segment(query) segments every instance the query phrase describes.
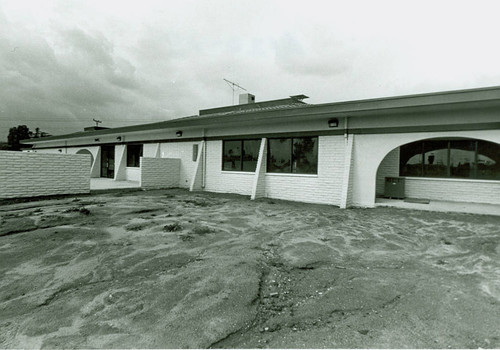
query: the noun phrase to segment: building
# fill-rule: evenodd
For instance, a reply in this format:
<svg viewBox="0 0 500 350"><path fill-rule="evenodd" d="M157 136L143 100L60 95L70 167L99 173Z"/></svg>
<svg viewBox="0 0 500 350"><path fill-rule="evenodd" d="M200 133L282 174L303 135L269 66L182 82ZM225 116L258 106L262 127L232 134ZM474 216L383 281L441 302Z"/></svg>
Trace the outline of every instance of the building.
<svg viewBox="0 0 500 350"><path fill-rule="evenodd" d="M139 181L143 187L180 187L206 191L236 193L256 198L263 197L334 205L344 208L352 206L374 207L377 198L386 195L386 177L393 177L388 186L404 179L404 197L465 202L500 204L500 87L484 88L311 105L303 101L308 97L301 95L274 101L256 102L253 94L240 95L240 105L202 110L198 115L156 123L108 129L100 129L24 141L33 145L32 152L87 153L91 155L91 177L109 177L117 181L126 180Z"/></svg>

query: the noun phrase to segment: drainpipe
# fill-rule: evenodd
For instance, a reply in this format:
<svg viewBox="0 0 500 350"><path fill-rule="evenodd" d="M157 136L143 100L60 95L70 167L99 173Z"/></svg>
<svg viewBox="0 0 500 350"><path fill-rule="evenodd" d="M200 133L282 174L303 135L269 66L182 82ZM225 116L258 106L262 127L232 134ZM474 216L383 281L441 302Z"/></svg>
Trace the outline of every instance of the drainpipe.
<svg viewBox="0 0 500 350"><path fill-rule="evenodd" d="M344 135L345 139L348 139L348 118L350 117L346 116L344 119L344 130L345 128Z"/></svg>
<svg viewBox="0 0 500 350"><path fill-rule="evenodd" d="M207 145L207 144L205 132L205 128L202 129L203 145L203 153L202 158L203 156L202 163L202 189L206 188L205 187L205 183L206 179L205 180L206 166L206 157L207 151L206 153Z"/></svg>

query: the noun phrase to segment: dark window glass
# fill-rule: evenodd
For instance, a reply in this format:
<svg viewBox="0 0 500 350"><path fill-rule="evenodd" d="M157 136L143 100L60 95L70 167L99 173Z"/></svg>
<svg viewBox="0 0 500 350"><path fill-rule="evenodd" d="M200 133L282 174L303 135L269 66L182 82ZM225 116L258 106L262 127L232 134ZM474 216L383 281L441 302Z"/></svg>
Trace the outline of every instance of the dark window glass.
<svg viewBox="0 0 500 350"><path fill-rule="evenodd" d="M313 174L317 174L317 157L318 153L317 138L315 137L311 137L307 138L293 138L293 162L292 173Z"/></svg>
<svg viewBox="0 0 500 350"><path fill-rule="evenodd" d="M291 138L269 139L268 147L267 168L267 172L274 173L288 173L311 174L317 174L318 166L318 137L305 137L303 138Z"/></svg>
<svg viewBox="0 0 500 350"><path fill-rule="evenodd" d="M400 147L400 176L422 176L423 174L422 156L423 150L423 146L422 142L414 142Z"/></svg>
<svg viewBox="0 0 500 350"><path fill-rule="evenodd" d="M127 167L140 167L140 159L143 155L143 145L127 145Z"/></svg>
<svg viewBox="0 0 500 350"><path fill-rule="evenodd" d="M476 166L475 155L475 147L476 141L466 140L462 140L458 141L451 141L450 146L450 177L475 178L475 170Z"/></svg>
<svg viewBox="0 0 500 350"><path fill-rule="evenodd" d="M257 169L256 168L259 154L260 144L260 140L243 140L243 160L242 171L253 172Z"/></svg>
<svg viewBox="0 0 500 350"><path fill-rule="evenodd" d="M427 140L411 143L400 147L400 176L449 177L479 179L500 180L500 145L487 141L468 139L452 140Z"/></svg>
<svg viewBox="0 0 500 350"><path fill-rule="evenodd" d="M267 172L282 173L291 173L292 155L292 139L288 138L284 138L280 139L269 139L268 148L268 155Z"/></svg>
<svg viewBox="0 0 500 350"><path fill-rule="evenodd" d="M223 170L231 171L232 170L237 171L241 170L241 154L242 156L241 147L241 140L236 141L223 141Z"/></svg>
<svg viewBox="0 0 500 350"><path fill-rule="evenodd" d="M448 141L434 140L423 142L423 172L424 176L431 177L448 177Z"/></svg>
<svg viewBox="0 0 500 350"><path fill-rule="evenodd" d="M223 161L222 170L231 171L240 171L255 172L258 159L260 144L260 140L230 140L226 141L223 141Z"/></svg>
<svg viewBox="0 0 500 350"><path fill-rule="evenodd" d="M500 180L500 145L495 143L483 141L478 140L477 149L477 171L476 175L478 179Z"/></svg>

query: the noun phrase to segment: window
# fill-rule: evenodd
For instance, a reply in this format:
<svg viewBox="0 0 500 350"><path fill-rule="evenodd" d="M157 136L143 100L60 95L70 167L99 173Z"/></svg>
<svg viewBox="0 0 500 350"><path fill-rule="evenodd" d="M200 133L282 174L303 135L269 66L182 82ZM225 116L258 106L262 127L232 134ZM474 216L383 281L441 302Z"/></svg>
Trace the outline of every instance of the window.
<svg viewBox="0 0 500 350"><path fill-rule="evenodd" d="M480 140L468 139L444 139L440 140L427 140L414 142L400 147L400 176L433 177L470 178L477 179L500 180L500 145L495 143Z"/></svg>
<svg viewBox="0 0 500 350"><path fill-rule="evenodd" d="M143 155L143 145L132 144L128 144L130 145L127 145L127 167L140 167L140 159Z"/></svg>
<svg viewBox="0 0 500 350"><path fill-rule="evenodd" d="M223 149L222 170L229 171L236 171L255 172L260 148L260 140L225 140L223 143Z"/></svg>
<svg viewBox="0 0 500 350"><path fill-rule="evenodd" d="M267 168L267 172L274 173L287 173L310 174L317 174L318 156L318 137L304 137L302 138L289 138L269 139L268 145Z"/></svg>

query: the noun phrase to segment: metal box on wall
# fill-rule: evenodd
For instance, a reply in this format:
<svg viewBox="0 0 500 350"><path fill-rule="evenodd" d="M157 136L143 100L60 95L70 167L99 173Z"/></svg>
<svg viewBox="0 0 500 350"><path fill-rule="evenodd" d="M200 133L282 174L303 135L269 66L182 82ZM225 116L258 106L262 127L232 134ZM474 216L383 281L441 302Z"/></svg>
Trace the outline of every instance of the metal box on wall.
<svg viewBox="0 0 500 350"><path fill-rule="evenodd" d="M386 177L385 180L385 189L384 193L385 197L390 198L394 198L403 199L405 196L405 178L397 177Z"/></svg>

